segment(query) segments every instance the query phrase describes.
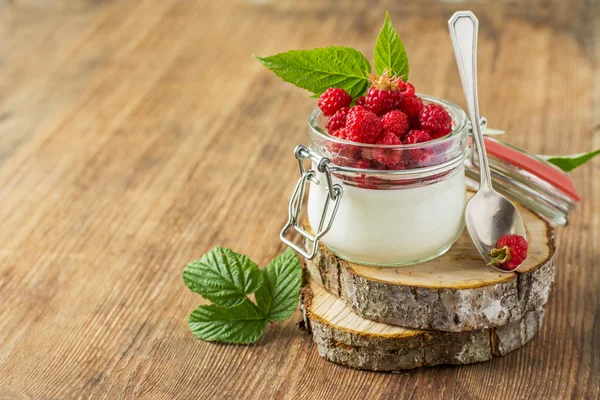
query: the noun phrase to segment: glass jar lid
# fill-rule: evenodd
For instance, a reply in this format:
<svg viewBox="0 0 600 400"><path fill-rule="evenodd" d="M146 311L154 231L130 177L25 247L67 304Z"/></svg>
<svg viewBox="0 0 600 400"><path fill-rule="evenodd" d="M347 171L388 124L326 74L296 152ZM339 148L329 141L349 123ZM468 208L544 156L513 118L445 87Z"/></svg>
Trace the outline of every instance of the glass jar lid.
<svg viewBox="0 0 600 400"><path fill-rule="evenodd" d="M495 138L487 136L484 139L489 162L491 176L496 190L508 197L526 206L544 218L553 226L564 225L568 222L568 215L581 199L568 175L557 167L538 157ZM479 185L479 167L478 158L474 143L470 140L470 151L465 164L465 171L468 186L473 189L477 189Z"/></svg>

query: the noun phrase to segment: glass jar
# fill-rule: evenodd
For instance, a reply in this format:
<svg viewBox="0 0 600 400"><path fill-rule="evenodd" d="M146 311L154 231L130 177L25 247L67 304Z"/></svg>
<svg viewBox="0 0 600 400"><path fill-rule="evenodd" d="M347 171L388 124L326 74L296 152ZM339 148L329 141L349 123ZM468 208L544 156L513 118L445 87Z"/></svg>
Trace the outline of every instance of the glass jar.
<svg viewBox="0 0 600 400"><path fill-rule="evenodd" d="M326 119L317 108L309 117L309 146L297 146L295 154L299 162L301 176L290 202L288 223L281 232L281 239L309 259L315 258L319 241L340 258L362 264L380 266L399 266L420 263L437 257L446 252L459 237L464 227L464 211L466 200L464 165L468 147L468 123L464 111L452 103L425 95L420 95L424 102L441 104L453 118L453 130L448 136L428 142L409 145L379 145L350 142L327 134L324 128ZM286 231L292 227L306 239L305 249L286 238ZM300 215L305 189L310 184L307 210L309 226L303 226ZM311 159L311 169L305 169L304 159Z"/></svg>

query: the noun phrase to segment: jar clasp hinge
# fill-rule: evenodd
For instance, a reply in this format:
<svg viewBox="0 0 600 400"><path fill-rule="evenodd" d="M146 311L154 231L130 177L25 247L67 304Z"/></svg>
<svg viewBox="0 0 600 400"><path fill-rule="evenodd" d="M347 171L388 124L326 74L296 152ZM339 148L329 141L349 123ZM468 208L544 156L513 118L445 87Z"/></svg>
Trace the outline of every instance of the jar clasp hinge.
<svg viewBox="0 0 600 400"><path fill-rule="evenodd" d="M289 216L288 221L280 233L280 239L287 245L299 253L308 260L314 259L317 253L319 241L330 229L332 225L339 206L340 201L343 194L343 188L338 184L334 184L332 179L330 167L330 160L325 157L320 157L314 154L305 145L300 145L296 147L294 154L299 163L300 177L296 185L290 200L288 212ZM309 182L320 186L321 182L317 178L317 174L315 170L311 169L306 170L304 166L304 160L311 159L317 167L318 171L324 174L328 192L320 219L318 228L315 234L312 234L303 229L299 220L300 213L302 206L306 188ZM297 244L285 237L289 228L293 228L297 232L305 239L306 247ZM329 207L333 207L330 215L328 216Z"/></svg>

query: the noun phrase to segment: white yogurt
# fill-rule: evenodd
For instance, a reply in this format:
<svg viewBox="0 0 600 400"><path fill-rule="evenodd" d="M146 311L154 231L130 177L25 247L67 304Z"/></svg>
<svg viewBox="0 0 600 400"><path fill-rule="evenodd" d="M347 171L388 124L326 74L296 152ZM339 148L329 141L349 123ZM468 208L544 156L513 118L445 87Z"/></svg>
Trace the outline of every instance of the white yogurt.
<svg viewBox="0 0 600 400"><path fill-rule="evenodd" d="M340 180L334 177L334 182L343 186L343 195L331 229L322 237L321 242L340 257L357 263L383 265L407 265L437 257L448 249L459 237L464 227L464 211L466 200L466 192L464 166L455 169L453 174L438 182L421 186L382 190L354 187L343 184ZM318 173L319 185L311 184L308 202L308 220L315 231L318 226L327 194L325 175Z"/></svg>

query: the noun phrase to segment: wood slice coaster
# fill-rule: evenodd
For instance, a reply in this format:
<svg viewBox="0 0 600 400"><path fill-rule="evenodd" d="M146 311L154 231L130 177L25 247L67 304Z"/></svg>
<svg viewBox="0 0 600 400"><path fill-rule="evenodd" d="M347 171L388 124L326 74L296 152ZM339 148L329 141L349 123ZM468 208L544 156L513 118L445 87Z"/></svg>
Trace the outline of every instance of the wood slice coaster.
<svg viewBox="0 0 600 400"><path fill-rule="evenodd" d="M302 308L306 325L312 332L320 356L330 361L358 369L389 371L403 370L440 364L465 364L486 361L506 354L522 346L534 337L543 322L544 312L543 308L525 313L523 318L500 327L466 332L448 332L415 330L379 323L364 319L355 314L341 299L328 292L320 285L312 281L309 285L303 288Z"/></svg>
<svg viewBox="0 0 600 400"><path fill-rule="evenodd" d="M518 271L513 273L502 273L486 265L471 242L466 229L458 240L446 254L436 259L416 265L392 268L380 268L343 261L321 244L315 259L307 262L307 269L312 279L320 283L330 292L343 299L354 312L363 318L383 323L418 329L427 329L454 332L483 329L505 325L523 319L529 311L537 310L547 302L554 276L554 232L547 222L525 207L518 206L525 224L529 246L528 257Z"/></svg>

